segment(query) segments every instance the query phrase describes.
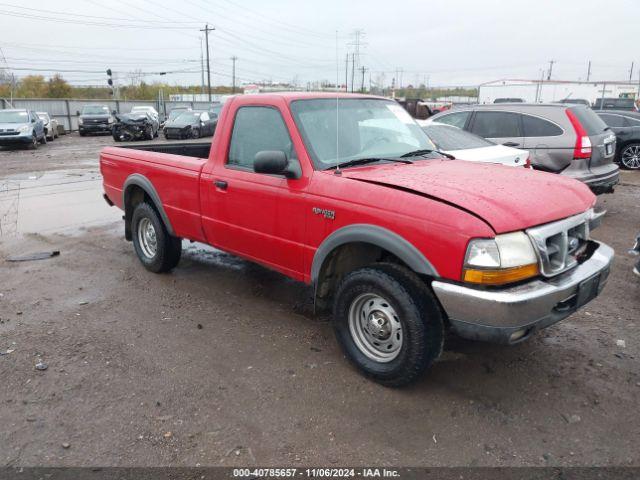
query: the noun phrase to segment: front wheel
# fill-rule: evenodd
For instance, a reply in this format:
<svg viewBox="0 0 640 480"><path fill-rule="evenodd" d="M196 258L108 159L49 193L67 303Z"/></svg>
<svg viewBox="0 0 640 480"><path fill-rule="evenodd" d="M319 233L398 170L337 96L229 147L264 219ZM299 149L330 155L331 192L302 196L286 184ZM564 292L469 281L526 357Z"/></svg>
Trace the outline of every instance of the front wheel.
<svg viewBox="0 0 640 480"><path fill-rule="evenodd" d="M625 168L635 170L640 169L640 143L633 143L635 144L630 144L624 147L620 153L620 162Z"/></svg>
<svg viewBox="0 0 640 480"><path fill-rule="evenodd" d="M191 132L191 138L196 139L200 138L200 130L198 129L192 129Z"/></svg>
<svg viewBox="0 0 640 480"><path fill-rule="evenodd" d="M43 133L43 135L41 139L40 138L40 142L42 145L46 145L47 143L47 138L46 134Z"/></svg>
<svg viewBox="0 0 640 480"><path fill-rule="evenodd" d="M29 149L34 150L36 150L37 149L39 145L39 140L38 142L37 136L35 132L33 132L30 144L29 145Z"/></svg>
<svg viewBox="0 0 640 480"><path fill-rule="evenodd" d="M140 203L135 207L132 218L132 229L134 248L139 259L145 268L155 273L167 272L173 269L179 262L182 250L181 239L170 235L156 210L149 203Z"/></svg>
<svg viewBox="0 0 640 480"><path fill-rule="evenodd" d="M351 362L367 376L386 386L399 387L414 382L441 355L444 335L443 319L435 299L423 282L409 270L393 264L382 264L354 271L347 275L340 284L335 297L333 326L337 338L344 352Z"/></svg>

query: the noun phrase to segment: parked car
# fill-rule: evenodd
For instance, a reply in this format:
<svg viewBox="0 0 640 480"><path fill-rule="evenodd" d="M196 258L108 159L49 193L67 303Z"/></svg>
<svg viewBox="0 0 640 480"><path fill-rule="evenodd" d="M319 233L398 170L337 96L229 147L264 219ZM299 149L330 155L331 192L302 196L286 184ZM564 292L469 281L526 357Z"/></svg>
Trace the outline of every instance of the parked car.
<svg viewBox="0 0 640 480"><path fill-rule="evenodd" d="M156 119L149 112L143 111L126 114L119 114L115 115L116 119L112 131L112 135L115 141L150 140L154 139L158 134L159 125Z"/></svg>
<svg viewBox="0 0 640 480"><path fill-rule="evenodd" d="M26 145L33 149L37 149L39 144L47 144L47 139L43 122L37 114L33 111L25 109L6 109L0 111L0 146L19 145Z"/></svg>
<svg viewBox="0 0 640 480"><path fill-rule="evenodd" d="M164 127L170 125L173 120L174 120L180 115L186 111L190 111L193 109L190 107L174 107L169 113L164 122L162 122L160 126L163 130L164 132Z"/></svg>
<svg viewBox="0 0 640 480"><path fill-rule="evenodd" d="M504 103L525 103L524 99L520 98L496 98L493 103L495 104Z"/></svg>
<svg viewBox="0 0 640 480"><path fill-rule="evenodd" d="M81 112L77 112L78 118L78 127L80 136L84 136L89 133L112 133L112 126L115 120L113 114L109 111L109 107L106 105L95 104L97 105L85 105Z"/></svg>
<svg viewBox="0 0 640 480"><path fill-rule="evenodd" d="M145 112L155 118L159 125L160 122L159 119L159 115L157 111L154 107L150 106L135 106L131 108L131 113L138 113Z"/></svg>
<svg viewBox="0 0 640 480"><path fill-rule="evenodd" d="M552 104L510 104L508 105L479 105L468 107L460 107L455 110L441 113L427 120L453 125L476 134L494 142L529 151L532 166L537 169L555 173L585 182L596 193L611 192L619 180L619 168L614 162L616 137L590 108L580 105Z"/></svg>
<svg viewBox="0 0 640 480"><path fill-rule="evenodd" d="M235 96L226 102L219 120L221 129L211 142L149 145L132 148L105 147L99 156L106 202L124 210L125 238L131 241L141 264L151 272L168 272L179 264L184 239L210 244L309 284L317 310L333 307L333 328L344 354L366 375L387 386L400 386L416 380L442 353L445 326L463 337L514 344L573 313L595 298L605 285L614 253L610 247L589 237L600 218L593 210L597 199L584 184L563 176L517 168L502 168L477 163L452 161L434 152L427 136L404 109L394 101L374 96L293 92ZM247 344L259 349L262 345L247 337Z"/></svg>
<svg viewBox="0 0 640 480"><path fill-rule="evenodd" d="M593 106L593 110L617 110L638 111L638 109L635 100L632 98L597 98Z"/></svg>
<svg viewBox="0 0 640 480"><path fill-rule="evenodd" d="M48 140L53 140L59 137L58 130L59 125L57 120L50 117L48 113L44 112L37 112L37 114L43 122L45 131L45 135Z"/></svg>
<svg viewBox="0 0 640 480"><path fill-rule="evenodd" d="M166 139L176 139L199 138L213 135L217 122L217 118L213 119L209 112L197 110L191 110L182 113L175 119L167 125L165 125L163 133Z"/></svg>
<svg viewBox="0 0 640 480"><path fill-rule="evenodd" d="M640 169L640 114L627 111L609 110L604 111L595 111L598 115L611 129L615 134L617 139L616 160L624 167L628 169Z"/></svg>
<svg viewBox="0 0 640 480"><path fill-rule="evenodd" d="M434 122L418 121L429 138L439 151L453 155L456 159L488 163L493 163L516 167L530 167L529 152L511 147L496 144L483 138L450 125Z"/></svg>

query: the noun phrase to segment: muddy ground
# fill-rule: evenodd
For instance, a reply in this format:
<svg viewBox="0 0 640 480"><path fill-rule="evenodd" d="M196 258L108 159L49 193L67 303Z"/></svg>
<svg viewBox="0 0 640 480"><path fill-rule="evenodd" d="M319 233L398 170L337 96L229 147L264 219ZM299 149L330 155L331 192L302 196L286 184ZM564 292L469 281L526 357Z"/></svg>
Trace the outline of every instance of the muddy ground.
<svg viewBox="0 0 640 480"><path fill-rule="evenodd" d="M170 275L153 275L142 268L124 237L119 213L102 202L96 156L101 145L112 143L110 137L65 136L37 152L0 150L0 203L3 233L0 239L0 353L0 465L99 466L196 465L491 465L640 465L640 333L640 280L631 275L633 259L625 254L640 226L640 172L625 172L622 186L600 201L609 210L603 225L593 236L612 245L618 253L605 293L577 314L517 346L507 347L451 339L441 360L414 386L400 390L387 389L364 379L344 360L326 319L308 314L309 289L270 271L196 244L187 246L179 267ZM61 255L41 262L7 263L7 255L58 249ZM44 372L33 368L40 360L49 366Z"/></svg>

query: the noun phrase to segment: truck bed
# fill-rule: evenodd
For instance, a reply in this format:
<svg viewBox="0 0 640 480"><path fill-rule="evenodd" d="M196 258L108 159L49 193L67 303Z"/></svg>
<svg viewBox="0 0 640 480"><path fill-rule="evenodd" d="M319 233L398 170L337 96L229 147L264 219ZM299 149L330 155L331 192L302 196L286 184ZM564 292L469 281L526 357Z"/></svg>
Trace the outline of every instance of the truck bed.
<svg viewBox="0 0 640 480"><path fill-rule="evenodd" d="M199 183L201 170L207 161L211 145L207 143L173 143L169 144L135 145L104 148L100 155L104 189L111 202L120 207L124 207L123 193L125 184L131 176L141 176L150 181L156 191L163 208L171 223L177 236L193 240L204 241L200 212Z"/></svg>
<svg viewBox="0 0 640 480"><path fill-rule="evenodd" d="M120 148L168 154L208 159L211 147L211 142L177 142L175 143L170 143L139 145L133 145L121 146Z"/></svg>

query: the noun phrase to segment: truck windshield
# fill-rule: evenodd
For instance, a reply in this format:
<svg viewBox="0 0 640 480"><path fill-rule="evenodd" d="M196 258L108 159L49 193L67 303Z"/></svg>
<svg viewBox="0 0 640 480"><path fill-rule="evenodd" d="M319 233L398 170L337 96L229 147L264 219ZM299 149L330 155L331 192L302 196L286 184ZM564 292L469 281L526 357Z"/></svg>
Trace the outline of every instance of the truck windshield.
<svg viewBox="0 0 640 480"><path fill-rule="evenodd" d="M29 123L29 114L25 111L0 111L0 123Z"/></svg>
<svg viewBox="0 0 640 480"><path fill-rule="evenodd" d="M82 115L107 115L109 114L109 110L107 106L85 106L82 111Z"/></svg>
<svg viewBox="0 0 640 480"><path fill-rule="evenodd" d="M357 159L378 157L397 158L406 153L418 150L435 150L435 146L409 114L397 102L380 99L354 98L336 100L336 98L322 99L296 100L290 105L293 115L315 167L322 170L334 167L337 162L341 163Z"/></svg>

